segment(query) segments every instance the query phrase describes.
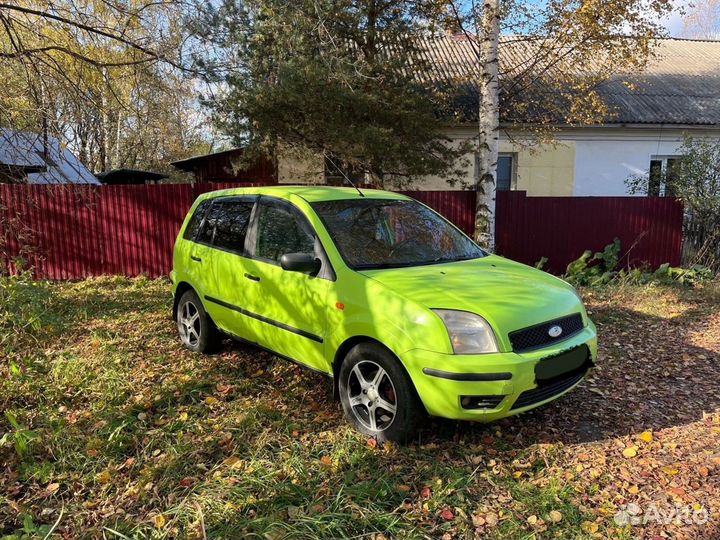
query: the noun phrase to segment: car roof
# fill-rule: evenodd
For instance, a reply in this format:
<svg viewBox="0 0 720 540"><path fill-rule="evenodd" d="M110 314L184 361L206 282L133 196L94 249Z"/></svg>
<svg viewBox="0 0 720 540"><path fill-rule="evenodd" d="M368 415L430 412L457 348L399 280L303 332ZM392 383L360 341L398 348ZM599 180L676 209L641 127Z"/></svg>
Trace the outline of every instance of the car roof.
<svg viewBox="0 0 720 540"><path fill-rule="evenodd" d="M268 186L231 188L204 193L203 198L212 198L220 196L263 195L289 199L293 195L298 196L310 203L324 201L363 199L361 198L406 200L410 197L397 193L381 190L361 188L362 197L355 188L345 187L317 186Z"/></svg>

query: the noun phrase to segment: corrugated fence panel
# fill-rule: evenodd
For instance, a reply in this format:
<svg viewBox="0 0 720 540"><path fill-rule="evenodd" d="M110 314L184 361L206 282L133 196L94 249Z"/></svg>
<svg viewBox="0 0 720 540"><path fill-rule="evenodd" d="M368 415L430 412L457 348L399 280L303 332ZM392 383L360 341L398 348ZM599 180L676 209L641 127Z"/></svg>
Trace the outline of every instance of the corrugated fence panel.
<svg viewBox="0 0 720 540"><path fill-rule="evenodd" d="M444 216L467 234L472 235L474 227L474 217L476 196L474 191L403 191L400 193L413 198L432 208Z"/></svg>
<svg viewBox="0 0 720 540"><path fill-rule="evenodd" d="M163 276L171 270L172 248L179 228L189 208L197 196L207 191L239 186L235 183L213 184L171 184L128 186L86 186L0 185L0 268L16 271L13 261L20 255L32 267L37 277L51 279L75 279L106 274ZM500 192L497 198L496 239L498 252L513 259L534 265L541 257L549 257L549 270L559 273L586 249L600 250L615 237L621 238L625 254L621 264L658 266L664 262L679 264L682 239L683 206L677 201L667 198L625 197L526 197L525 192ZM410 196L437 210L468 234L473 234L475 193L470 191L404 191Z"/></svg>
<svg viewBox="0 0 720 540"><path fill-rule="evenodd" d="M548 269L554 273L563 273L569 263L578 258L585 250L600 251L615 238L619 238L622 246L621 267L649 266L653 269L666 262L676 265L680 264L682 237L683 207L681 202L673 198L657 197L527 197L525 192L510 191L497 193L496 240L497 252L514 260L533 265L543 257L548 257Z"/></svg>

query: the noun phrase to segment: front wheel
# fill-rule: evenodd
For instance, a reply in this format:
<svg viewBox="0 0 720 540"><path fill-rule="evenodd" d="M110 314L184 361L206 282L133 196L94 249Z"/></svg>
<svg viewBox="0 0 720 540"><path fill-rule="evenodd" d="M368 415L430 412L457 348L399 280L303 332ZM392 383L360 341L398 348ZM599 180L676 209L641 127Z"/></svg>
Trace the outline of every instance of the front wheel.
<svg viewBox="0 0 720 540"><path fill-rule="evenodd" d="M425 410L416 393L411 380L398 360L388 351L377 343L362 343L351 349L340 367L338 386L341 403L346 417L358 430L381 441L405 442L414 437L425 416Z"/></svg>
<svg viewBox="0 0 720 540"><path fill-rule="evenodd" d="M220 334L204 308L197 294L192 290L186 290L177 304L176 319L179 336L184 346L194 352L207 353L215 351L218 347L220 342Z"/></svg>

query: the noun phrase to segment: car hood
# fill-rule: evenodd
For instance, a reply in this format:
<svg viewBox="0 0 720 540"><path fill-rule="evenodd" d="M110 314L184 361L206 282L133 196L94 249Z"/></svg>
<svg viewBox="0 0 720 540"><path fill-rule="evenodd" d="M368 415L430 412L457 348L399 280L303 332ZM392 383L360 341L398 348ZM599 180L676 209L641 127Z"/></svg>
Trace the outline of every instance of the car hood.
<svg viewBox="0 0 720 540"><path fill-rule="evenodd" d="M490 255L479 259L421 266L387 269L365 270L360 273L381 283L388 288L410 300L429 308L453 309L472 312L481 315L501 334L574 313L585 312L582 304L570 285L547 273L494 255Z"/></svg>

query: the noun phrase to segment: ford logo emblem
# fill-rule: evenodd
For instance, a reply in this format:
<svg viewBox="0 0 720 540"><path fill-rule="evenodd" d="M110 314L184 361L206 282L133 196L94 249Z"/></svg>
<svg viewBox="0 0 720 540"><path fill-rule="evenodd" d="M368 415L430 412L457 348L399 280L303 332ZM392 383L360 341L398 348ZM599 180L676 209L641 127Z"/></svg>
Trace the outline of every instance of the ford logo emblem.
<svg viewBox="0 0 720 540"><path fill-rule="evenodd" d="M552 338L556 338L560 336L561 335L563 331L562 327L558 325L553 325L555 326L550 327L548 331L548 335Z"/></svg>

